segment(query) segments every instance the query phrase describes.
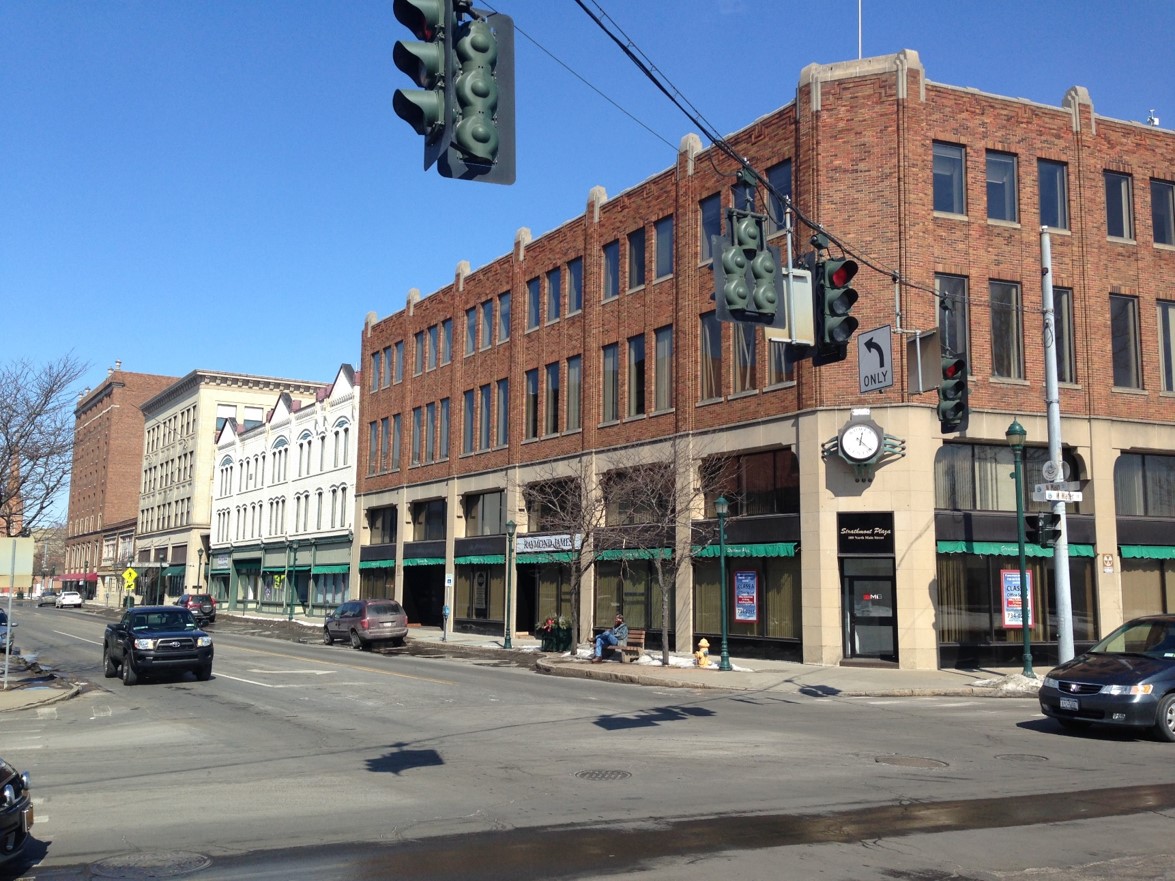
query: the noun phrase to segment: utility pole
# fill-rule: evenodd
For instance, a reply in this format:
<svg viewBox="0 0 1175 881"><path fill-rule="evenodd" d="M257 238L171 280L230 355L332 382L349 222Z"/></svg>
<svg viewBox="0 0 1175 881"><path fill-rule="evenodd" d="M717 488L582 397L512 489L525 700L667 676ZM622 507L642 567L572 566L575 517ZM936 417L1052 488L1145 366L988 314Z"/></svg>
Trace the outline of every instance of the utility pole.
<svg viewBox="0 0 1175 881"><path fill-rule="evenodd" d="M1049 481L1064 477L1061 448L1061 426L1055 338L1056 329L1052 277L1051 244L1048 227L1041 227L1043 328L1044 356L1046 375L1045 397L1047 410L1048 452L1050 461L1056 465L1055 475L1051 477L1046 474L1045 479ZM1056 609L1059 662L1063 663L1073 658L1074 653L1069 565L1069 547L1067 537L1066 506L1065 501L1055 501L1051 508L1058 519L1059 531L1054 551L1054 582L1056 594Z"/></svg>

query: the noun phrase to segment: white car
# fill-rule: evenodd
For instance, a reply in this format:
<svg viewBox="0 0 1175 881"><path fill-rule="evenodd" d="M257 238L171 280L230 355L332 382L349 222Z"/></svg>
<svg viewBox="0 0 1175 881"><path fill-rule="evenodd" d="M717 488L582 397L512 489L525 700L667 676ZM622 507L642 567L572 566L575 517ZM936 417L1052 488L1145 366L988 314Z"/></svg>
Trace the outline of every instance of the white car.
<svg viewBox="0 0 1175 881"><path fill-rule="evenodd" d="M84 604L80 593L73 591L63 591L57 598L55 604L55 608L75 607L80 608Z"/></svg>

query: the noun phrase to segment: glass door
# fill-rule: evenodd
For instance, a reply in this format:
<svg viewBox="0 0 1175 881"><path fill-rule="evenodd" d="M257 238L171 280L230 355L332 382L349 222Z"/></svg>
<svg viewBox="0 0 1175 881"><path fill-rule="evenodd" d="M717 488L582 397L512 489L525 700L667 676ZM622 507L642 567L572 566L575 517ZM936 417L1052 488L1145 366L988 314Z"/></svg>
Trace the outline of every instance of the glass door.
<svg viewBox="0 0 1175 881"><path fill-rule="evenodd" d="M872 659L896 662L898 657L896 627L896 597L893 558L841 558L845 647L844 652L846 658Z"/></svg>

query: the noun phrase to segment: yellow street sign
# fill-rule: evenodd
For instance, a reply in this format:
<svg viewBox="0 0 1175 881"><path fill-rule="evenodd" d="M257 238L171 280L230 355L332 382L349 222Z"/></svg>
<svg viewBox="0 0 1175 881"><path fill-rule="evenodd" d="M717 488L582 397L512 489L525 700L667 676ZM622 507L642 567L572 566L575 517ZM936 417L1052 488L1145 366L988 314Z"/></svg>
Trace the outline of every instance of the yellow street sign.
<svg viewBox="0 0 1175 881"><path fill-rule="evenodd" d="M134 587L134 583L138 576L138 573L132 568L128 567L122 574L125 590L129 591L133 591Z"/></svg>

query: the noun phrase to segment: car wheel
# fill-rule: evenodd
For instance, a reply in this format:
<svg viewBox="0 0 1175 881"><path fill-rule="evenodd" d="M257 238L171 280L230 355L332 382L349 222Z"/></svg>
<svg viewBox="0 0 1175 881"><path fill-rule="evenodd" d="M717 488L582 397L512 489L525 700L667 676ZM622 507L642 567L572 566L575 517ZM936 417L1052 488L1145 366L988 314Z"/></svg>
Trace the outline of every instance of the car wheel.
<svg viewBox="0 0 1175 881"><path fill-rule="evenodd" d="M209 681L212 675L212 667L211 663L200 666L196 671L196 677L198 681Z"/></svg>
<svg viewBox="0 0 1175 881"><path fill-rule="evenodd" d="M1154 731L1157 738L1169 742L1175 742L1175 694L1167 694L1159 702Z"/></svg>
<svg viewBox="0 0 1175 881"><path fill-rule="evenodd" d="M328 628L324 626L323 633L323 643L326 645L333 645L334 639L330 632Z"/></svg>
<svg viewBox="0 0 1175 881"><path fill-rule="evenodd" d="M129 653L124 659L121 667L122 681L124 686L134 686L139 682L139 677L134 667Z"/></svg>
<svg viewBox="0 0 1175 881"><path fill-rule="evenodd" d="M360 637L356 630L352 630L350 633L350 643L352 647L357 650L363 650L369 647Z"/></svg>
<svg viewBox="0 0 1175 881"><path fill-rule="evenodd" d="M402 636L400 637L396 637L392 639L392 646L398 648L404 647L406 643L406 638Z"/></svg>
<svg viewBox="0 0 1175 881"><path fill-rule="evenodd" d="M104 646L103 654L104 674L105 678L115 678L118 674L118 669L109 654L109 648Z"/></svg>

